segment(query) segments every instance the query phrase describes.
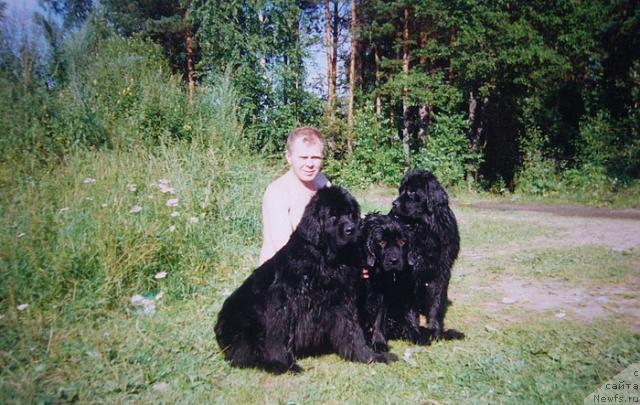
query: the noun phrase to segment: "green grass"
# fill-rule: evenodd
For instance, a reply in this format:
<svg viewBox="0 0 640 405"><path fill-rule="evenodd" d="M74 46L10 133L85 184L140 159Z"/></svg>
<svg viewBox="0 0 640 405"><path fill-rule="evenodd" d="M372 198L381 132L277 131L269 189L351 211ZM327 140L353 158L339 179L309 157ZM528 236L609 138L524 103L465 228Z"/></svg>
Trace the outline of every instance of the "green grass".
<svg viewBox="0 0 640 405"><path fill-rule="evenodd" d="M223 298L249 275L257 260L260 237L260 201L264 188L278 173L260 161L232 159L201 147L180 144L151 151L125 152L78 152L56 165L41 166L6 161L0 167L2 186L0 194L0 403L130 402L151 403L516 403L576 403L628 365L640 360L640 336L614 317L590 321L544 319L514 305L508 318L487 311L484 302L501 298L471 287L511 274L534 280L562 277L572 282L595 280L601 282L638 281L638 252L618 253L599 247L547 249L528 245L539 236L551 238L557 233L554 227L510 216L506 219L482 211L457 207L463 244L463 256L456 266L450 290L465 297L450 307L446 323L467 333L465 341L436 343L413 355L416 367L402 360L389 365L365 365L346 362L333 355L301 359L304 374L273 376L262 371L233 369L221 356L212 330ZM386 212L395 189L377 189L357 193L364 213L374 210ZM132 294L164 292L153 316L144 316L129 304ZM165 206L169 196L158 191L157 180L169 178L180 204L175 208ZM401 356L410 344L394 340L391 350ZM509 255L492 251L492 246L513 250ZM463 257L473 250L486 256L481 258ZM160 271L168 272L166 279L153 278ZM27 310L17 311L16 305L29 303ZM95 184L84 184L85 177L96 178ZM128 212L136 204L143 209L137 213ZM136 183L136 191L129 191L127 184Z"/></svg>
<svg viewBox="0 0 640 405"><path fill-rule="evenodd" d="M3 332L10 326L17 341L10 355L3 346L2 398L14 398L20 402L54 402L67 400L116 402L135 401L247 403L323 402L382 403L479 401L484 402L558 402L575 403L597 387L599 383L640 358L640 336L612 328L610 323L590 325L564 324L561 331L554 323L514 324L504 328L488 330L477 324L466 329L469 338L460 342L437 343L414 355L416 367L402 361L389 365L363 365L344 362L335 355L302 359L299 363L306 369L302 375L272 376L260 371L234 369L223 360L212 337L216 311L222 297L200 295L191 301L164 307L153 317L141 317L119 313L101 321L83 321L73 325L57 325L50 329L33 320L17 319L13 325L3 322ZM392 342L392 350L400 354L409 346L403 342ZM451 324L462 323L460 312L451 315ZM158 384L166 384L166 390L158 391Z"/></svg>
<svg viewBox="0 0 640 405"><path fill-rule="evenodd" d="M546 278L550 277L574 282L589 281L602 281L610 283L622 282L632 279L637 279L640 274L640 253L638 249L620 252L605 247L595 246L584 246L582 247L547 248L534 248L497 258L493 257L484 260L491 263L483 264L488 268L497 273L516 275L527 277Z"/></svg>
<svg viewBox="0 0 640 405"><path fill-rule="evenodd" d="M503 202L529 204L533 203L551 205L575 205L597 207L620 208L640 208L640 183L636 180L628 185L622 185L614 190L609 187L593 185L584 189L565 189L543 194L532 194L519 191L511 192L505 191L498 193L477 190L459 186L452 190L452 194L463 203L480 202Z"/></svg>

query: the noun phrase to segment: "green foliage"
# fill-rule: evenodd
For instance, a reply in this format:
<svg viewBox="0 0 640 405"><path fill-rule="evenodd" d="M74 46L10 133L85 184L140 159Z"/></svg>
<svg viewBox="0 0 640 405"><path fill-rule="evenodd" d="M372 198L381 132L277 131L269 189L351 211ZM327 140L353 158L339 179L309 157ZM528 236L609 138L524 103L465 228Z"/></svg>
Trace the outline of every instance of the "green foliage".
<svg viewBox="0 0 640 405"><path fill-rule="evenodd" d="M283 0L267 2L254 0L248 1L194 1L192 5L194 22L198 29L197 37L203 53L198 67L205 73L231 72L233 82L243 105L246 133L254 149L271 153L280 153L284 144L283 140L290 129L301 124L316 124L322 110L318 97L304 90L304 74L302 34L300 28L303 10L297 3Z"/></svg>
<svg viewBox="0 0 640 405"><path fill-rule="evenodd" d="M372 104L368 103L364 108L356 113L354 130L355 136L355 142L352 154L341 160L329 159L326 164L325 171L335 183L362 188L372 184L397 184L402 177L403 154L399 143L395 141L395 132L391 130L389 120L377 115Z"/></svg>
<svg viewBox="0 0 640 405"><path fill-rule="evenodd" d="M638 131L629 125L630 118L627 122L621 122L613 119L607 111L598 111L594 117L588 117L581 122L580 129L580 137L577 147L578 158L582 164L593 166L601 166L607 169L610 175L624 177L640 173L640 139L633 133Z"/></svg>
<svg viewBox="0 0 640 405"><path fill-rule="evenodd" d="M159 47L142 40L113 37L102 40L93 38L87 27L86 31L80 31L68 44L67 52L69 56L70 74L68 81L57 97L58 108L52 120L52 136L68 147L78 143L90 146L124 148L139 144L154 145L162 140L189 139L192 135L187 124L188 117L187 100L179 78L171 75Z"/></svg>
<svg viewBox="0 0 640 405"><path fill-rule="evenodd" d="M423 147L414 155L412 164L417 167L422 167L433 171L442 183L449 186L456 185L463 181L470 167L476 167L482 161L479 153L474 154L470 150L467 137L468 129L468 120L461 114L446 115L442 114L435 114L427 135L427 139Z"/></svg>

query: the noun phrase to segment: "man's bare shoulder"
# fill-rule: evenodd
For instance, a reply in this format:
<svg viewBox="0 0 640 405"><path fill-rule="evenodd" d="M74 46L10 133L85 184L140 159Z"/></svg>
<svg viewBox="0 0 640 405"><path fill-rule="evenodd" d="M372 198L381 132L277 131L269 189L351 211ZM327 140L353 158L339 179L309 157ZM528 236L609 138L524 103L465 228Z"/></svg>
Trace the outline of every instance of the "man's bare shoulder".
<svg viewBox="0 0 640 405"><path fill-rule="evenodd" d="M287 195L288 190L288 186L287 173L281 176L268 185L265 191L263 199L266 201L280 201L285 200Z"/></svg>

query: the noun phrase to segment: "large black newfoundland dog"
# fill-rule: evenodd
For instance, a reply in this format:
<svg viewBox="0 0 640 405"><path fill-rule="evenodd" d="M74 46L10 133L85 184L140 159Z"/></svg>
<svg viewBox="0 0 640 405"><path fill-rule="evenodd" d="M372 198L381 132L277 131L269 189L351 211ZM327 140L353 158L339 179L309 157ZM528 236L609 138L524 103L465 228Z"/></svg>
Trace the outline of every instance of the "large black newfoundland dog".
<svg viewBox="0 0 640 405"><path fill-rule="evenodd" d="M387 339L401 339L424 345L428 338L425 328L419 327L419 315L417 302L414 294L415 282L411 268L414 264L412 251L410 247L410 234L402 223L391 216L374 213L366 216L361 224L360 239L361 255L364 269L359 296L359 305L363 327L366 337L374 349L379 352L388 352Z"/></svg>
<svg viewBox="0 0 640 405"><path fill-rule="evenodd" d="M300 223L285 246L272 258L255 270L234 293L226 299L219 314L215 330L218 344L233 366L262 368L275 373L303 370L294 362L297 356L334 352L347 360L361 362L387 362L397 359L390 353L377 353L367 345L358 317L356 289L361 270L352 263L360 214L359 203L345 190L335 185L318 191L307 206Z"/></svg>
<svg viewBox="0 0 640 405"><path fill-rule="evenodd" d="M444 321L448 300L448 288L452 267L459 253L460 241L456 219L449 205L447 193L432 173L423 169L417 169L407 173L400 184L398 197L394 202L390 214L398 219L408 227L411 235L410 240L412 252L412 270L414 281L413 291L419 312L425 315L429 324L427 330L430 339L462 339L464 334L453 329L444 330Z"/></svg>

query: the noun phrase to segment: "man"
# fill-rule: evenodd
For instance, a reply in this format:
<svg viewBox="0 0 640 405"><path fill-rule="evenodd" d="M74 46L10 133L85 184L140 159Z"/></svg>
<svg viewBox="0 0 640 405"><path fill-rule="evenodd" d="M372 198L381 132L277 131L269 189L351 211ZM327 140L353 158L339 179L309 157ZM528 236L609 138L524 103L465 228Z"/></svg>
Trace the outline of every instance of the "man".
<svg viewBox="0 0 640 405"><path fill-rule="evenodd" d="M322 135L318 130L308 127L301 127L293 130L288 135L285 154L289 167L288 171L269 185L264 194L262 207L263 225L263 242L260 255L260 264L264 263L286 244L301 219L306 206L317 190L330 184L327 178L320 171L322 166L324 145Z"/></svg>

